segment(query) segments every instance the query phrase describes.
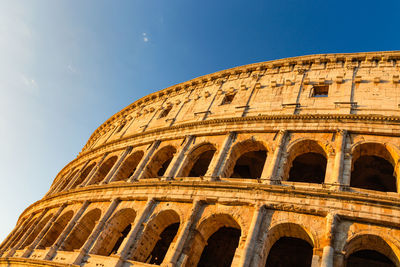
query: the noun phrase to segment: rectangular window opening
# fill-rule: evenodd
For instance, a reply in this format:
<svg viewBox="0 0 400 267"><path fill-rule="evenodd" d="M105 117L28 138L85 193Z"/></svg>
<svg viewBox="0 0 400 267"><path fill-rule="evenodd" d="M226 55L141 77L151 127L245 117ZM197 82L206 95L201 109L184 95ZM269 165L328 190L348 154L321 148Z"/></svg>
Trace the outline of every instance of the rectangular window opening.
<svg viewBox="0 0 400 267"><path fill-rule="evenodd" d="M328 97L329 85L315 85L314 87L313 85L312 96L313 97Z"/></svg>
<svg viewBox="0 0 400 267"><path fill-rule="evenodd" d="M228 94L226 95L225 96L223 100L222 99L221 105L224 105L231 104L235 96L235 94Z"/></svg>
<svg viewBox="0 0 400 267"><path fill-rule="evenodd" d="M166 108L161 112L161 113L159 117L159 118L163 118L167 116L171 110L173 108L170 106Z"/></svg>

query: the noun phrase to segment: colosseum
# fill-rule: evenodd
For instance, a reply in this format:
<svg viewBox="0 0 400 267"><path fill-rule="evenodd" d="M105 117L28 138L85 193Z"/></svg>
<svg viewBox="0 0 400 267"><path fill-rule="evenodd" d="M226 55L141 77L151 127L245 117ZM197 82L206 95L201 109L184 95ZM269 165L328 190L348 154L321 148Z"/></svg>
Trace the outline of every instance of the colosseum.
<svg viewBox="0 0 400 267"><path fill-rule="evenodd" d="M246 65L203 76L153 93L138 100L111 117L95 130L78 156L61 170L45 196L28 207L20 216L14 229L0 246L0 266L208 266L216 267L235 266L400 266L400 137L400 51L342 54L327 54L296 57Z"/></svg>

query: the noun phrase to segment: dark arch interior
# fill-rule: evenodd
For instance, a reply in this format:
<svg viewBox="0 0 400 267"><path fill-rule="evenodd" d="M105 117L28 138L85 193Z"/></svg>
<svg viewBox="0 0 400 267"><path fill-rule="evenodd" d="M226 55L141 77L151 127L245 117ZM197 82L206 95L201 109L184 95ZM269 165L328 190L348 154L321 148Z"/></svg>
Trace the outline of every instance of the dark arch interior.
<svg viewBox="0 0 400 267"><path fill-rule="evenodd" d="M172 156L171 158L167 159L162 165L160 169L158 170L157 175L160 177L162 177L165 173L168 167L172 160Z"/></svg>
<svg viewBox="0 0 400 267"><path fill-rule="evenodd" d="M368 267L394 267L395 265L389 258L382 254L376 251L372 250L360 250L350 255L347 261L346 267L355 267L359 266Z"/></svg>
<svg viewBox="0 0 400 267"><path fill-rule="evenodd" d="M292 162L292 166L289 172L289 176L288 181L299 182L316 183L320 183L320 184L324 182L325 175L327 162L326 158L322 155L318 153L310 152L311 153L306 153L296 157Z"/></svg>
<svg viewBox="0 0 400 267"><path fill-rule="evenodd" d="M255 179L260 178L262 173L265 162L268 153L264 150L259 150L257 151L252 151L245 153L238 158L235 164L233 172L230 178L248 178Z"/></svg>
<svg viewBox="0 0 400 267"><path fill-rule="evenodd" d="M380 157L376 156L361 156L354 162L354 166L353 170L351 174L351 179L350 186L355 187L386 192L396 192L396 179L393 175L394 169L391 163L384 159Z"/></svg>
<svg viewBox="0 0 400 267"><path fill-rule="evenodd" d="M288 237L282 237L271 247L265 267L310 267L311 265L313 253L313 247L307 242L303 240L298 238Z"/></svg>
<svg viewBox="0 0 400 267"><path fill-rule="evenodd" d="M204 152L198 157L198 158L194 165L193 166L188 176L191 177L197 177L204 176L206 173L208 169L210 163L214 155L215 151L216 150L209 150Z"/></svg>
<svg viewBox="0 0 400 267"><path fill-rule="evenodd" d="M226 267L231 266L232 261L237 247L239 242L241 231L238 229L230 227L222 227L212 235L210 237L207 241L207 245L204 249L198 264L198 267L207 267L211 266L216 267Z"/></svg>
<svg viewBox="0 0 400 267"><path fill-rule="evenodd" d="M180 223L173 223L164 229L164 231L160 234L160 238L157 242L147 260L145 261L150 263L151 264L155 264L159 265L162 263L171 243L175 237L179 228Z"/></svg>
<svg viewBox="0 0 400 267"><path fill-rule="evenodd" d="M123 241L127 236L129 233L131 229L131 224L127 224L129 225L125 227L125 228L120 234L120 236L116 242L112 249L108 255L109 257L112 254L116 254Z"/></svg>

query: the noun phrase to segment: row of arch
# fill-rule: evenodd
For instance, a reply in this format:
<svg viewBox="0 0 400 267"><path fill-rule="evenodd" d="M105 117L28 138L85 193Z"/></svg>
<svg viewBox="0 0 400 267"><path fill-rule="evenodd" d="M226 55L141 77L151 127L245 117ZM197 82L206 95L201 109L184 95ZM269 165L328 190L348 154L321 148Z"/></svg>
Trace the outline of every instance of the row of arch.
<svg viewBox="0 0 400 267"><path fill-rule="evenodd" d="M397 192L396 161L384 143L360 143L352 149L351 173L350 186L360 188L388 192ZM285 158L280 176L283 181L314 183L321 184L325 182L326 172L333 167L328 165L332 151L318 141L305 139L289 146ZM264 142L251 139L236 143L232 148L222 167L220 176L228 178L261 179L267 164L275 164L267 161L267 157L272 156ZM177 147L169 144L161 147L151 155L143 168L138 171L138 167L145 157L145 152L141 150L131 152L118 167L112 177L112 181L127 181L134 176L135 172L140 171L140 178L153 178L165 176L167 170L177 153ZM75 170L62 180L52 192L58 192L76 188L80 186L98 184L102 182L118 163L118 155L113 155L108 157L100 164L96 161L89 162L84 168ZM181 168L175 173L174 177L201 177L211 173L209 168L216 168L210 165L218 155L218 145L206 142L202 142L188 151L182 161Z"/></svg>
<svg viewBox="0 0 400 267"><path fill-rule="evenodd" d="M217 213L200 220L185 242L185 253L188 257L180 262L181 266L213 266L222 267L231 266L246 229L242 229L241 222L228 213ZM311 266L315 249L319 246L310 230L297 223L284 221L272 225L267 231L261 230L258 236L264 236L262 244L254 249L253 266ZM173 253L179 235L183 229L185 224L179 213L172 209L162 209L148 217L141 232L134 239L134 243L127 259L139 262L158 265L162 264L169 253ZM342 266L399 266L400 262L397 255L393 249L394 245L377 234L365 233L353 235L341 248L344 256ZM116 211L107 221L104 228L99 234L89 252L90 255L110 256L115 254L119 256L137 221L137 213L135 209L126 207ZM93 208L84 213L66 237L58 249L62 251L75 251L81 249L92 233L102 216L102 211L98 208ZM36 247L36 249L48 249L56 242L74 216L74 212L70 209L61 214L47 231ZM27 229L38 225L17 249L24 249L32 243L54 214L45 215L42 219L34 218L23 227ZM8 247L12 248L18 241L18 237ZM256 258L263 254L258 262Z"/></svg>

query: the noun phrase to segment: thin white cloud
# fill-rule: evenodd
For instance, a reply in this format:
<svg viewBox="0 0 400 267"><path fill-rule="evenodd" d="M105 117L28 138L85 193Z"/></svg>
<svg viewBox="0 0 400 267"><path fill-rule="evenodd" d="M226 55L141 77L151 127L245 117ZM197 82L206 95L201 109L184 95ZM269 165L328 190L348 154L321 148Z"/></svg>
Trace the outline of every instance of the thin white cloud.
<svg viewBox="0 0 400 267"><path fill-rule="evenodd" d="M143 41L145 42L149 42L149 38L147 33L145 32L142 33Z"/></svg>
<svg viewBox="0 0 400 267"><path fill-rule="evenodd" d="M73 65L69 64L67 66L68 71L70 71L72 73L77 73L77 70Z"/></svg>

